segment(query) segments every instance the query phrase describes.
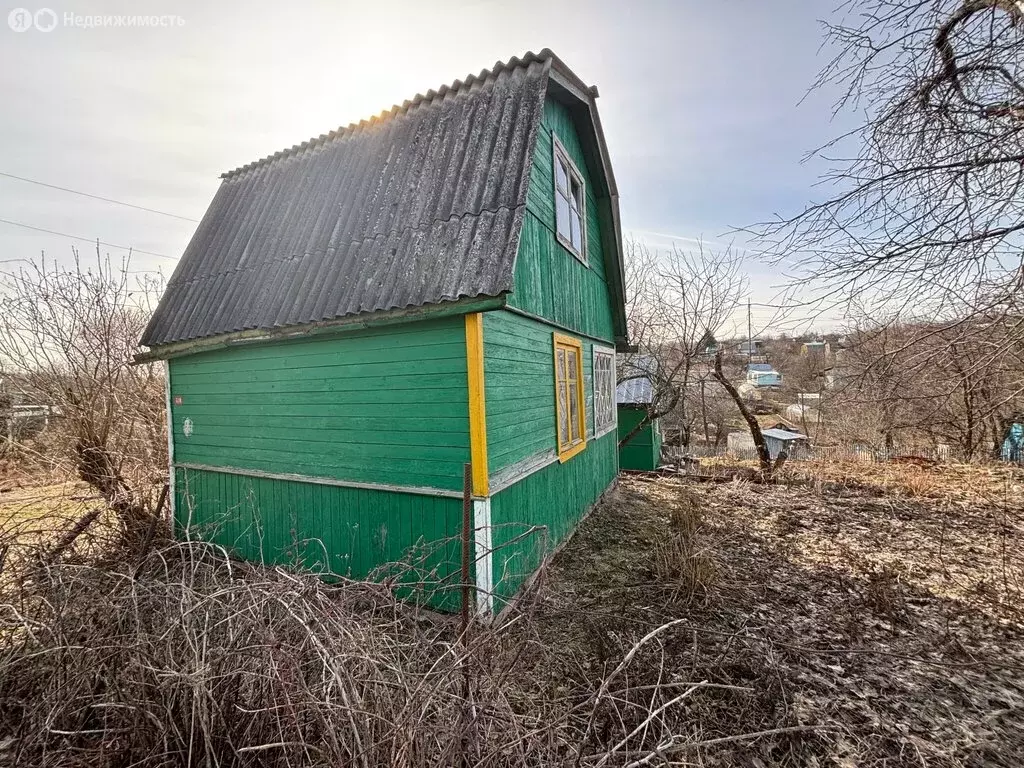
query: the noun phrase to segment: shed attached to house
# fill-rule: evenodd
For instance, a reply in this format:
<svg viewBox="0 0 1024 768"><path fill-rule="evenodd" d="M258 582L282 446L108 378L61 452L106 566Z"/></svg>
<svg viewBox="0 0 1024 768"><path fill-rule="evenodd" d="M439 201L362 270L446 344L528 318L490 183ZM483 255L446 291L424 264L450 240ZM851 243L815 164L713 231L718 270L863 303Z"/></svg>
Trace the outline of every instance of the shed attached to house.
<svg viewBox="0 0 1024 768"><path fill-rule="evenodd" d="M616 397L618 412L618 437L620 441L632 433L635 429L646 417L653 401L654 389L652 382L646 377L626 379L616 387ZM660 419L655 418L640 428L626 444L619 448L619 465L621 469L651 471L659 467L662 441Z"/></svg>
<svg viewBox="0 0 1024 768"><path fill-rule="evenodd" d="M179 533L213 539L245 558L284 563L357 578L418 551L434 605L453 609L457 604L464 464L471 463L473 570L479 611L496 611L512 596L616 479L615 349L627 345L617 193L595 105L596 93L548 50L509 61L393 108L370 120L343 128L228 173L173 275L143 338L150 359L167 359L174 516Z"/></svg>

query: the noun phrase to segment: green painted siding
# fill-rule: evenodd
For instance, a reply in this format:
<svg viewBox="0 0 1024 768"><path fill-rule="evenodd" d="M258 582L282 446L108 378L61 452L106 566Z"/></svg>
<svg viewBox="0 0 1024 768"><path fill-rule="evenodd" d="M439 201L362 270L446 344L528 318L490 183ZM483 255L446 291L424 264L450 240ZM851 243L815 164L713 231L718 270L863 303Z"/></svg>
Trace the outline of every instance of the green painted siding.
<svg viewBox="0 0 1024 768"><path fill-rule="evenodd" d="M537 454L550 453L557 451L553 342L553 333L570 334L548 325L507 311L494 311L484 315L484 346L485 396L487 416L489 470L491 474ZM585 407L588 440L593 434L593 389L592 385L593 343L584 337L579 337L583 345L583 359Z"/></svg>
<svg viewBox="0 0 1024 768"><path fill-rule="evenodd" d="M513 293L508 298L509 305L545 318L577 332L603 339L613 339L613 324L610 295L606 280L607 266L599 223L598 206L594 183L598 170L587 167L575 127L567 108L548 97L535 148L525 217L517 259ZM588 266L581 263L556 239L554 193L553 134L557 136L583 175L586 188L586 217Z"/></svg>
<svg viewBox="0 0 1024 768"><path fill-rule="evenodd" d="M563 464L556 462L516 483L492 497L491 505L494 591L498 611L505 600L511 598L548 555L570 534L585 513L614 481L617 473L616 444L615 433L611 432L588 443L586 449Z"/></svg>
<svg viewBox="0 0 1024 768"><path fill-rule="evenodd" d="M461 490L463 465L469 458L468 400L464 321L462 316L359 331L337 336L231 348L170 361L172 399L181 397L181 405L171 404L176 462L312 476L366 483ZM185 437L184 420L190 420L191 435Z"/></svg>
<svg viewBox="0 0 1024 768"><path fill-rule="evenodd" d="M401 579L407 584L421 581L432 605L453 610L457 607L460 558L458 539L461 523L461 500L318 484L178 468L175 475L175 516L178 535L214 541L239 557L253 561L279 564L355 579L375 576L376 567L405 560L416 568Z"/></svg>
<svg viewBox="0 0 1024 768"><path fill-rule="evenodd" d="M619 450L619 462L622 469L651 471L658 468L662 439L657 421L646 426ZM643 409L619 407L618 412L618 440L623 438L647 415Z"/></svg>
<svg viewBox="0 0 1024 768"><path fill-rule="evenodd" d="M564 463L555 461L497 493L491 499L493 571L498 610L504 600L510 598L550 552L569 535L585 512L613 482L617 472L616 438L614 430L598 438L593 437L592 341L579 336L583 346L584 388L588 446ZM484 318L484 360L490 473L494 474L517 463L546 456L553 457L557 448L552 333L565 333L549 325L506 311L488 312Z"/></svg>

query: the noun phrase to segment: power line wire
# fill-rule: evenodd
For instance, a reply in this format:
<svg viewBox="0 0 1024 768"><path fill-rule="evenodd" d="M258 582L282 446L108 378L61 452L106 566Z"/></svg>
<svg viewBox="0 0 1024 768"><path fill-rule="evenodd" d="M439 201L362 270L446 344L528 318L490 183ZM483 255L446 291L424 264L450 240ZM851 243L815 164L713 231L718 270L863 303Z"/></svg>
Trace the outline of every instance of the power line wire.
<svg viewBox="0 0 1024 768"><path fill-rule="evenodd" d="M0 218L0 223L6 224L35 231L64 237L85 242L94 243L99 245L131 251L135 253L148 255L172 260L176 260L177 257L159 253L144 250L128 246L119 245L101 241L91 238L82 237L9 220Z"/></svg>
<svg viewBox="0 0 1024 768"><path fill-rule="evenodd" d="M191 218L118 200L47 183L24 177L0 171L0 176L13 179L32 184L73 194L110 203L190 222L198 223L198 220Z"/></svg>

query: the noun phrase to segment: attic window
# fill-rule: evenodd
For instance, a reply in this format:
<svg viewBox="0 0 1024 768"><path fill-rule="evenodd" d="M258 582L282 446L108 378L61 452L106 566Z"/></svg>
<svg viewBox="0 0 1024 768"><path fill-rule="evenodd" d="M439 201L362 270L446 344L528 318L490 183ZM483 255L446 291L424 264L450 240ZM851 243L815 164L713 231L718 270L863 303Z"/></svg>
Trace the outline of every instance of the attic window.
<svg viewBox="0 0 1024 768"><path fill-rule="evenodd" d="M585 222L585 184L582 175L569 156L563 145L553 136L555 183L556 232L559 242L583 263L587 265Z"/></svg>

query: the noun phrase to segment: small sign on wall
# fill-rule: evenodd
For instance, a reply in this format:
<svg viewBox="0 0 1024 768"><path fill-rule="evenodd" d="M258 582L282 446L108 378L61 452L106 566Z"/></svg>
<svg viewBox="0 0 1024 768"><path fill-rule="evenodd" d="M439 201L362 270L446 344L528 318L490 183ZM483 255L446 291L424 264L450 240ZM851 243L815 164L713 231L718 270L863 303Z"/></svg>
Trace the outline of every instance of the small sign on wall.
<svg viewBox="0 0 1024 768"><path fill-rule="evenodd" d="M178 406L182 405L183 401L183 400L182 396L174 396L173 399L173 405Z"/></svg>

